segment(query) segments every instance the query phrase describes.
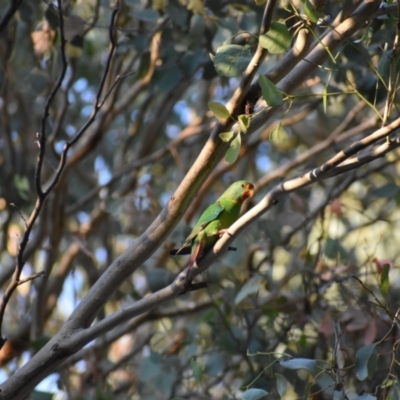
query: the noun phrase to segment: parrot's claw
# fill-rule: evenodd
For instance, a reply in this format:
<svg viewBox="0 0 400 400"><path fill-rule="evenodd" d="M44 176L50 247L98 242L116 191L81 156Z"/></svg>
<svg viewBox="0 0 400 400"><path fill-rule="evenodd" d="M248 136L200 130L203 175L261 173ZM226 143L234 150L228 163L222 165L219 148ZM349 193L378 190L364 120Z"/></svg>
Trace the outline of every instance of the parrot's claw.
<svg viewBox="0 0 400 400"><path fill-rule="evenodd" d="M229 230L227 229L222 229L218 231L219 238L220 237L224 236L223 235L223 234L228 233L229 235Z"/></svg>

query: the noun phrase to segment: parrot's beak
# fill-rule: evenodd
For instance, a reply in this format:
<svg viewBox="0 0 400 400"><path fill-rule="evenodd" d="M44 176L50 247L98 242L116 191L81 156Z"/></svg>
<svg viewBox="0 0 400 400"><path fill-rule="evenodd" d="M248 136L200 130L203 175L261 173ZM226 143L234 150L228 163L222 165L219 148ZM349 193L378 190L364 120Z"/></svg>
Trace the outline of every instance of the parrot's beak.
<svg viewBox="0 0 400 400"><path fill-rule="evenodd" d="M250 183L249 182L246 186L246 189L243 195L243 200L244 200L253 196L254 192L254 185Z"/></svg>

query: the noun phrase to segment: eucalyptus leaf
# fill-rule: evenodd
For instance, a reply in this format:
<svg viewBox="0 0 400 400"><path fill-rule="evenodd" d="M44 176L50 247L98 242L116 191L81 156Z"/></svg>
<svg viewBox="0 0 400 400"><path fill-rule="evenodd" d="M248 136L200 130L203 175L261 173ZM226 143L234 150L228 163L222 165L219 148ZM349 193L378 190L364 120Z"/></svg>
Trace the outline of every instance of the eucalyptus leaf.
<svg viewBox="0 0 400 400"><path fill-rule="evenodd" d="M229 112L226 107L222 104L218 102L209 102L208 104L208 108L212 111L216 118L220 120L224 120L230 116Z"/></svg>
<svg viewBox="0 0 400 400"><path fill-rule="evenodd" d="M305 0L304 3L304 9L305 13L311 22L316 23L318 22L319 17L318 13L315 9L314 7L309 0Z"/></svg>
<svg viewBox="0 0 400 400"><path fill-rule="evenodd" d="M276 21L271 23L271 26L268 32L264 34L259 37L259 42L262 47L266 49L272 54L279 54L285 52L290 46L292 38L285 24L286 23Z"/></svg>
<svg viewBox="0 0 400 400"><path fill-rule="evenodd" d="M200 382L202 378L202 369L199 363L193 358L192 358L190 362L191 370L192 368L193 375L198 382Z"/></svg>
<svg viewBox="0 0 400 400"><path fill-rule="evenodd" d="M380 290L382 295L386 300L389 290L390 284L389 279L389 275L390 265L388 264L384 264L383 266L380 283Z"/></svg>
<svg viewBox="0 0 400 400"><path fill-rule="evenodd" d="M295 359L285 360L280 360L280 365L285 368L290 369L296 370L299 369L305 369L312 373L313 375L316 371L316 368L317 364L316 360L303 358L293 358Z"/></svg>
<svg viewBox="0 0 400 400"><path fill-rule="evenodd" d="M245 284L237 294L235 298L235 305L236 305L240 303L247 297L252 294L253 294L257 293L260 287L260 284L258 280L257 281L252 279Z"/></svg>
<svg viewBox="0 0 400 400"><path fill-rule="evenodd" d="M214 66L218 74L229 78L239 76L245 71L248 65L251 60L252 55L249 46L232 45L225 45L218 48L217 52L214 57Z"/></svg>
<svg viewBox="0 0 400 400"><path fill-rule="evenodd" d="M274 83L269 80L268 78L263 75L260 75L258 80L262 91L262 95L267 104L272 107L280 105L283 103L283 95L281 91L276 87Z"/></svg>
<svg viewBox="0 0 400 400"><path fill-rule="evenodd" d="M280 145L284 143L288 138L287 132L286 131L283 127L281 123L280 123L275 127L274 127L270 134L270 140L273 144L278 145Z"/></svg>
<svg viewBox="0 0 400 400"><path fill-rule="evenodd" d="M229 142L232 138L234 134L234 132L230 131L228 132L224 132L219 134L219 138L220 137L222 141L227 142Z"/></svg>
<svg viewBox="0 0 400 400"><path fill-rule="evenodd" d="M369 345L362 347L358 350L356 354L355 369L356 375L358 379L362 381L369 377L371 373L371 367L369 367L369 363L371 362L371 358L375 351L376 343L374 343Z"/></svg>
<svg viewBox="0 0 400 400"><path fill-rule="evenodd" d="M32 400L52 400L54 396L54 394L52 393L42 391L34 390L31 395Z"/></svg>
<svg viewBox="0 0 400 400"><path fill-rule="evenodd" d="M237 159L239 155L241 144L241 137L240 133L238 133L234 140L231 142L230 147L227 151L225 155L225 160L229 163L234 163Z"/></svg>
<svg viewBox="0 0 400 400"><path fill-rule="evenodd" d="M278 373L275 373L277 390L281 398L283 398L288 388L289 384L285 377Z"/></svg>
<svg viewBox="0 0 400 400"><path fill-rule="evenodd" d="M238 120L240 128L243 133L247 133L247 129L249 128L250 124L250 120L249 116L242 114L243 115L239 115Z"/></svg>
<svg viewBox="0 0 400 400"><path fill-rule="evenodd" d="M268 396L268 392L262 389L252 388L242 393L242 399L245 400L258 400L264 398L267 394Z"/></svg>

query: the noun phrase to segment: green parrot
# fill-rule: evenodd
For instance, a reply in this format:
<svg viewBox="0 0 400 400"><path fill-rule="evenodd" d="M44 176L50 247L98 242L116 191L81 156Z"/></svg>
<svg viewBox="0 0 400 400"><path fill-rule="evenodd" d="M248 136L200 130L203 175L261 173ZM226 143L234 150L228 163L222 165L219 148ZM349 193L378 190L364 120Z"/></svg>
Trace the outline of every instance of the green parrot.
<svg viewBox="0 0 400 400"><path fill-rule="evenodd" d="M195 263L201 256L205 252L212 248L218 240L239 217L242 203L248 198L252 197L254 190L254 185L246 181L237 181L230 186L215 203L211 205L203 212L198 221L189 235L185 240L181 248L172 250L170 253L172 255L183 254L191 254L188 270L186 276L185 287L187 283L190 270Z"/></svg>

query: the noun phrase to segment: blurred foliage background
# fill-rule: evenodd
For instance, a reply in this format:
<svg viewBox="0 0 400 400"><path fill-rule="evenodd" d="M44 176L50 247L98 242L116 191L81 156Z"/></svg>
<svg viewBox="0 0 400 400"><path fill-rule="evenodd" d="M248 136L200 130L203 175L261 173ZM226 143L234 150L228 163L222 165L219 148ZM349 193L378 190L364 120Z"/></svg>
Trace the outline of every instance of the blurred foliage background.
<svg viewBox="0 0 400 400"><path fill-rule="evenodd" d="M198 279L210 282L209 288L184 295L179 299L121 325L73 355L32 393L35 399L207 399L310 398L314 399L399 398L398 340L400 208L400 153L396 150L360 169L304 188L285 198L234 241L237 251L229 252ZM115 30L118 43L102 95L110 91L92 124L70 151L63 176L49 196L33 230L25 254L23 277L45 270L45 276L19 286L8 305L2 327L8 340L0 352L0 381L5 381L57 332L90 287L114 259L145 230L166 203L198 155L217 120L207 106L209 101L228 102L241 79L218 75L211 57L223 44L237 44L254 53L264 8L252 0L121 0ZM248 210L279 182L319 166L337 152L380 127L388 95L387 79L398 71L398 59L393 50L398 20L397 12L372 20L332 55L332 59L304 81L270 123L251 135L243 136L239 157L233 164L222 161L212 173L171 236L111 297L99 319L167 285L187 264L187 257L170 258L169 250L183 240L201 212L235 180L247 179L257 186L256 196L245 204ZM36 0L23 3L0 36L0 289L3 294L14 270L19 241L25 229L23 217L30 215L36 200L34 178L38 147L36 138L46 101L61 71L59 23L54 2ZM49 179L57 167L64 144L79 131L91 115L110 49L110 22L113 4L99 0L62 2L68 64L66 76L49 110L43 180ZM308 40L313 40L325 31L330 22L347 18L360 1L331 1L322 4L282 1L277 3L273 20L284 22L293 40L300 34L299 26L308 19ZM262 75L279 66L285 52L269 53L258 71ZM398 117L397 87L390 103L388 122ZM312 23L313 12L325 19L325 25ZM0 10L8 8L8 1L0 0Z"/></svg>

